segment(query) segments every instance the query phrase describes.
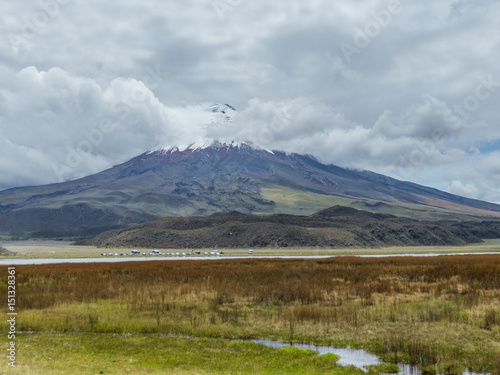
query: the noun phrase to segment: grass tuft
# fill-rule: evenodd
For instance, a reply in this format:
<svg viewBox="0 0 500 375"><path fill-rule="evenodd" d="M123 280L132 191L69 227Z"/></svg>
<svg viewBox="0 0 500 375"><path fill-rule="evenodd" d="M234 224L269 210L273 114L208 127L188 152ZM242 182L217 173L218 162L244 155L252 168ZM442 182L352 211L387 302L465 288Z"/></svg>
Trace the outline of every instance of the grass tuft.
<svg viewBox="0 0 500 375"><path fill-rule="evenodd" d="M96 345L100 347L109 335L136 334L151 335L187 335L213 339L228 338L259 338L337 346L362 347L380 356L385 362L418 364L425 372L452 373L466 369L500 375L500 258L495 255L469 255L465 256L371 258L291 259L251 259L196 261L159 261L110 264L16 265L17 308L16 327L19 332L32 331L69 337L73 334L94 335ZM321 356L312 356L307 360L318 366L326 361ZM0 280L0 294L7 295L7 277ZM41 358L39 364L43 370L47 360ZM291 353L280 350L281 359ZM214 373L224 373L223 369L212 369ZM302 358L304 353L296 351L295 355ZM215 359L222 354L215 350ZM1 267L2 272L6 276L6 267Z"/></svg>

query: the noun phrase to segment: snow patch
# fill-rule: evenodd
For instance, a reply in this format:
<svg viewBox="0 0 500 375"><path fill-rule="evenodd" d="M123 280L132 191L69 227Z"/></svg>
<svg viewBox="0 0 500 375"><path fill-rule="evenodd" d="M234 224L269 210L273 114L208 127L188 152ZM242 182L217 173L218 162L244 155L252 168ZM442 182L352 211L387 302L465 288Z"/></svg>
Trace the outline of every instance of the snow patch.
<svg viewBox="0 0 500 375"><path fill-rule="evenodd" d="M195 152L203 150L208 148L219 149L228 149L232 148L245 149L249 149L254 148L246 142L238 141L232 141L228 143L224 142L220 142L216 140L209 143L207 142L196 142L186 146L177 146L169 148L168 149L164 148L147 152L146 155L153 154L160 154L164 155L179 152L191 151ZM264 150L266 151L273 154L273 151L269 150Z"/></svg>

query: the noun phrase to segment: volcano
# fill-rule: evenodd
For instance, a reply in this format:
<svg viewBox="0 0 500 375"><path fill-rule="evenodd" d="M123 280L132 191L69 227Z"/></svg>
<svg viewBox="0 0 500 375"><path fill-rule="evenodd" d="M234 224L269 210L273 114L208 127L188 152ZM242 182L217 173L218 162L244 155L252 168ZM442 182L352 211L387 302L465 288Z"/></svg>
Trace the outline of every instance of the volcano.
<svg viewBox="0 0 500 375"><path fill-rule="evenodd" d="M363 210L425 220L451 219L500 218L500 205L466 198L409 182L400 181L377 173L347 169L321 163L312 156L260 149L243 142L222 143L215 141L208 144L195 144L183 149L177 148L163 149L147 152L103 172L76 180L35 187L15 188L0 192L0 232L6 234L29 232L44 236L59 236L95 234L106 230L149 221L168 216L205 216L219 212L236 211L247 214L293 214L308 215L334 205L346 206ZM233 107L219 106L213 109L221 121L231 121L229 114Z"/></svg>
<svg viewBox="0 0 500 375"><path fill-rule="evenodd" d="M216 142L209 146L199 146L182 150L175 148L144 153L127 162L97 174L72 181L36 187L17 188L0 192L0 231L4 233L37 232L58 235L64 234L95 233L109 229L152 220L167 216L206 216L217 212L234 211L250 214L270 214L275 213L308 214L337 204L370 211L424 219L463 218L472 216L481 217L500 217L500 205L465 198L408 182L399 181L373 172L349 170L332 165L324 165L311 156L258 149L243 143L222 144Z"/></svg>

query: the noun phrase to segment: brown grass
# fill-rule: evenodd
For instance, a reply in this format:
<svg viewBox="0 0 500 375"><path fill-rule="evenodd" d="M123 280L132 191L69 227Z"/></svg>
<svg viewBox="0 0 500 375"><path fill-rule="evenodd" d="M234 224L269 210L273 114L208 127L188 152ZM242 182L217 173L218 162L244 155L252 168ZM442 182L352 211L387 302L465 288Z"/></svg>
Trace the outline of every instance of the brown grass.
<svg viewBox="0 0 500 375"><path fill-rule="evenodd" d="M299 302L303 304L321 303L337 306L354 299L369 305L376 299L388 300L397 294L400 299L406 296L431 295L437 296L445 295L469 307L477 306L480 296L490 290L500 290L500 257L496 255L483 256L469 255L464 256L369 258L343 257L316 260L274 259L249 259L198 261L163 261L79 264L27 265L17 267L17 284L22 291L17 295L17 306L20 310L49 307L57 304L77 302L87 302L109 298L141 298L154 299L160 296L167 299L190 295L197 297L210 296L219 304L243 300L258 304ZM0 287L6 290L5 284Z"/></svg>
<svg viewBox="0 0 500 375"><path fill-rule="evenodd" d="M388 359L403 360L429 366L476 361L473 369L484 369L497 374L500 370L500 255L468 255L463 256L371 258L351 257L307 260L293 259L251 259L196 261L158 261L117 263L16 266L18 311L40 311L44 321L59 320L46 326L61 330L116 331L134 328L138 331L203 335L253 337L261 336L306 341L362 343ZM54 315L62 306L81 303L88 307L76 314L70 309L64 316ZM111 312L98 309L99 304L106 300L117 304ZM42 329L34 320L21 322L24 329ZM6 296L6 286L3 282L0 289Z"/></svg>

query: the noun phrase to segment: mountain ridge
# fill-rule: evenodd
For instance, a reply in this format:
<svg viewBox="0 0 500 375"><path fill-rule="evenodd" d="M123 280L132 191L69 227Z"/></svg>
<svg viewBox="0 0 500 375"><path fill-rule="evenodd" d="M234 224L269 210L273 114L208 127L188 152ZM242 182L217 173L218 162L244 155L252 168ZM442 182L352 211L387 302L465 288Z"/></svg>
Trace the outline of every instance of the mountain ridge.
<svg viewBox="0 0 500 375"><path fill-rule="evenodd" d="M206 147L149 151L102 172L76 180L36 187L16 188L0 192L0 233L36 232L40 234L46 232L78 235L145 222L168 216L206 216L214 213L234 210L249 214L297 213L308 214L338 204L378 212L396 213L402 216L421 218L483 218L500 217L500 205L466 198L409 182L400 181L373 172L352 170L321 163L312 156L260 149L242 142L216 143Z"/></svg>
<svg viewBox="0 0 500 375"><path fill-rule="evenodd" d="M124 229L105 232L92 239L82 240L79 244L106 247L179 249L184 248L247 248L270 247L325 247L334 248L345 247L416 246L457 246L478 243L487 238L500 238L500 221L480 222L454 222L450 221L428 222L358 210L348 207L334 206L308 216L276 214L272 215L247 215L237 212L218 213L206 217L178 218L168 217Z"/></svg>

